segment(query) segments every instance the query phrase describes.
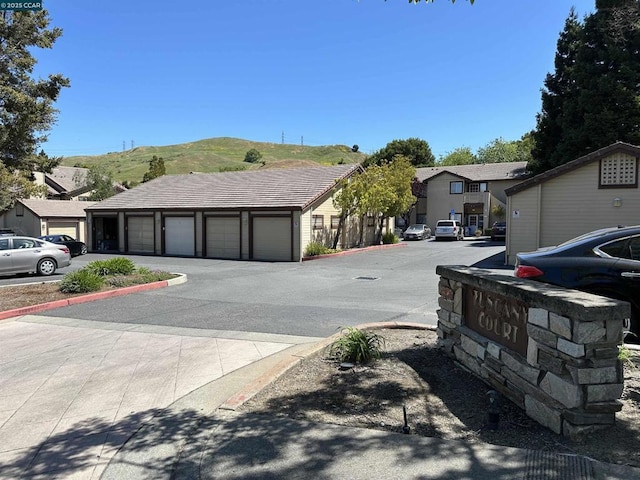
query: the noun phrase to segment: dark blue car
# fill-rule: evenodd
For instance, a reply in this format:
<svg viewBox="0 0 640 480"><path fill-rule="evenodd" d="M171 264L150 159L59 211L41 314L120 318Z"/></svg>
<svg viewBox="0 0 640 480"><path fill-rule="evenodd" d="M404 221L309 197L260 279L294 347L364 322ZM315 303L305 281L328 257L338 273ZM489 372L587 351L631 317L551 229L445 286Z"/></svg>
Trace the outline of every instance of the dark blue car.
<svg viewBox="0 0 640 480"><path fill-rule="evenodd" d="M47 235L38 237L38 238L55 244L64 245L70 249L71 256L75 256L84 255L87 253L87 247L85 243L77 240L67 235L61 234L55 234L51 235Z"/></svg>
<svg viewBox="0 0 640 480"><path fill-rule="evenodd" d="M555 285L579 290L629 302L631 307L630 329L633 335L627 337L627 341L640 341L640 226L606 228L585 234L554 247L543 248L534 252L518 253L516 262L515 275L521 278L528 278Z"/></svg>

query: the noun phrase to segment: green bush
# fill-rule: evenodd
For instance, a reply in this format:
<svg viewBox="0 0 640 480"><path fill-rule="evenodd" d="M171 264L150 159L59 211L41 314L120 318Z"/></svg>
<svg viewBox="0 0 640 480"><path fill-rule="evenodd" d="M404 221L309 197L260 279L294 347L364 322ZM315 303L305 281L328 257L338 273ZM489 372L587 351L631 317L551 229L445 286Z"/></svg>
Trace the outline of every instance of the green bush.
<svg viewBox="0 0 640 480"><path fill-rule="evenodd" d="M329 248L321 243L317 242L312 242L307 245L303 256L314 256L326 254L335 253L339 250Z"/></svg>
<svg viewBox="0 0 640 480"><path fill-rule="evenodd" d="M385 244L395 244L399 242L399 238L392 232L387 232L383 234L382 239L382 243Z"/></svg>
<svg viewBox="0 0 640 480"><path fill-rule="evenodd" d="M121 288L136 285L151 283L158 281L168 280L175 277L175 275L168 272L156 270L153 271L145 267L137 268L137 271L129 275L117 275L105 277L106 284L115 288Z"/></svg>
<svg viewBox="0 0 640 480"><path fill-rule="evenodd" d="M97 291L101 289L104 283L103 278L93 272L83 269L65 274L60 283L59 290L65 293L85 293Z"/></svg>
<svg viewBox="0 0 640 480"><path fill-rule="evenodd" d="M329 355L341 362L365 363L380 358L384 344L384 338L377 334L352 327L343 328L343 335L330 345L329 350Z"/></svg>
<svg viewBox="0 0 640 480"><path fill-rule="evenodd" d="M131 275L136 269L134 263L129 259L121 257L115 257L110 259L93 261L86 265L84 269L93 273L99 276L124 275Z"/></svg>

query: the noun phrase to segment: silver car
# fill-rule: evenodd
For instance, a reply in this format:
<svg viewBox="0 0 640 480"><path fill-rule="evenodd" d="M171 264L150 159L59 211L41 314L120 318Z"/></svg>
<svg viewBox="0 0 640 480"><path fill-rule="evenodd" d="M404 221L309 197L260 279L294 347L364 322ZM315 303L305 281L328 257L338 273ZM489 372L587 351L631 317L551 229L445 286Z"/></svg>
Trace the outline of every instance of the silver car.
<svg viewBox="0 0 640 480"><path fill-rule="evenodd" d="M0 275L4 275L22 273L35 273L46 276L51 275L55 272L57 268L62 268L70 265L71 259L69 248L65 246L55 244L42 240L30 237L18 236L7 236L5 237L0 237Z"/></svg>

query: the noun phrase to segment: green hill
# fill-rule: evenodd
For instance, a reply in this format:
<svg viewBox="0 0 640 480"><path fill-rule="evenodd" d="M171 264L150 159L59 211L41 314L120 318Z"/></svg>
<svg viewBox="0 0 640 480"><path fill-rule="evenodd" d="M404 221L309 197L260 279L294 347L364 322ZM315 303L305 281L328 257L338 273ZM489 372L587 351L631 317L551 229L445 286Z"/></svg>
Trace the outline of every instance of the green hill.
<svg viewBox="0 0 640 480"><path fill-rule="evenodd" d="M286 168L316 164L327 165L342 163L360 163L367 155L352 152L350 147L343 145L321 146L309 146L256 142L233 138L220 137L176 145L152 147L139 147L126 151L93 156L73 156L63 158L61 165L88 167L99 163L105 165L116 181L140 182L144 174L149 169L149 162L154 155L164 160L167 174L182 174L192 172L217 172L221 171L266 168ZM244 162L245 154L252 148L257 149L262 155L262 160L266 165Z"/></svg>

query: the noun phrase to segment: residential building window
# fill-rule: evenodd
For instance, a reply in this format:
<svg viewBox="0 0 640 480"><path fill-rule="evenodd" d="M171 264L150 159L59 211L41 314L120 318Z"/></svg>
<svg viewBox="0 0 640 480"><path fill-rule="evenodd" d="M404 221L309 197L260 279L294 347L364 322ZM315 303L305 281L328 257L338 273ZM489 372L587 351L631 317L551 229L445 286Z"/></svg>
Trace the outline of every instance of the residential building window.
<svg viewBox="0 0 640 480"><path fill-rule="evenodd" d="M638 159L636 158L624 155L618 155L600 160L600 188L632 188L638 186Z"/></svg>
<svg viewBox="0 0 640 480"><path fill-rule="evenodd" d="M324 216L322 215L313 215L312 218L312 222L313 230L320 230L324 228Z"/></svg>
<svg viewBox="0 0 640 480"><path fill-rule="evenodd" d="M453 181L455 182L450 182L450 194L462 194L463 192L463 182L461 181Z"/></svg>
<svg viewBox="0 0 640 480"><path fill-rule="evenodd" d="M481 182L479 183L473 183L469 184L469 192L472 193L486 192L487 190L487 183L485 182Z"/></svg>
<svg viewBox="0 0 640 480"><path fill-rule="evenodd" d="M331 229L338 229L340 221L340 218L341 217L332 215L331 218Z"/></svg>

